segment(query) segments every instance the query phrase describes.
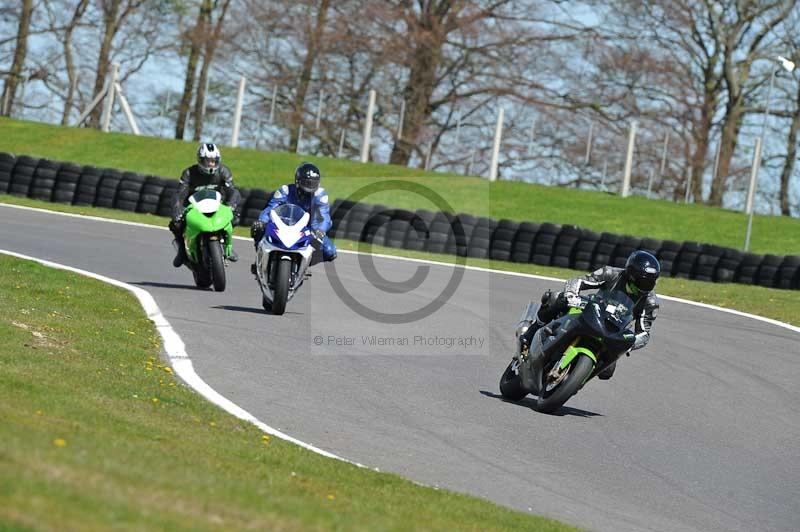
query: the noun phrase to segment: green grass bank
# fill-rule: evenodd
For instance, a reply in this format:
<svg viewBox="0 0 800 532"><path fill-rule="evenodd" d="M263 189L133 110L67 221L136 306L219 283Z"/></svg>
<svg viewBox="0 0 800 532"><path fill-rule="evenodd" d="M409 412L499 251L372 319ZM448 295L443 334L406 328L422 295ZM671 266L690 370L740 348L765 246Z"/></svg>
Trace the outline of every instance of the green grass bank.
<svg viewBox="0 0 800 532"><path fill-rule="evenodd" d="M125 291L87 278L0 254L0 420L0 530L98 530L121 529L168 530L406 530L410 528L437 530L535 530L561 532L575 529L543 518L522 514L469 496L418 486L395 475L379 473L323 457L264 434L255 427L225 413L177 381L170 369L159 360L160 339L135 298Z"/></svg>
<svg viewBox="0 0 800 532"><path fill-rule="evenodd" d="M272 189L291 180L295 166L303 160L314 161L323 171L323 183L332 199L345 198L377 180L398 178L423 185L446 199L453 211L523 221L569 223L595 230L652 238L709 243L742 249L747 219L742 213L700 205L686 205L637 197L623 199L613 194L505 181L490 183L485 179L427 172L403 167L303 155L223 147L223 161L231 167L239 186ZM177 178L184 167L194 162L196 143L117 133L104 134L95 130L65 127L0 118L0 151L11 152ZM754 219L751 246L752 252L784 255L800 255L800 219L757 215ZM410 209L425 208L435 210L434 205L408 191L395 190L382 192L366 197L363 201Z"/></svg>

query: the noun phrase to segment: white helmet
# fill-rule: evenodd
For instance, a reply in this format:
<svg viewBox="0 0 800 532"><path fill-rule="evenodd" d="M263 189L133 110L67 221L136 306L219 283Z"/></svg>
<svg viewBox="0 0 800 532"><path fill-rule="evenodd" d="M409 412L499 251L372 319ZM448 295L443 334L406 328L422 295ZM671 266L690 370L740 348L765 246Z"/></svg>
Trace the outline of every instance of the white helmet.
<svg viewBox="0 0 800 532"><path fill-rule="evenodd" d="M212 175L218 173L221 159L221 153L215 144L211 143L201 143L198 149L197 154L198 166L201 172Z"/></svg>

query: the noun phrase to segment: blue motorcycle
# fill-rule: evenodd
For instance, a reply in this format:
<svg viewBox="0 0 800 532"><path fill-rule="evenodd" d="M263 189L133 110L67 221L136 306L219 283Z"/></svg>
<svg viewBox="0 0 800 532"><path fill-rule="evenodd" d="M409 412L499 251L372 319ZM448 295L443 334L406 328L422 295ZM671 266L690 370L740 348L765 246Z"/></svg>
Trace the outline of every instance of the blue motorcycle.
<svg viewBox="0 0 800 532"><path fill-rule="evenodd" d="M256 252L256 276L262 295L262 306L276 315L281 315L285 312L286 304L295 294L304 281L314 251L320 247L320 243L308 226L310 215L304 209L292 204L283 204L272 210L265 228L264 236L258 244Z"/></svg>

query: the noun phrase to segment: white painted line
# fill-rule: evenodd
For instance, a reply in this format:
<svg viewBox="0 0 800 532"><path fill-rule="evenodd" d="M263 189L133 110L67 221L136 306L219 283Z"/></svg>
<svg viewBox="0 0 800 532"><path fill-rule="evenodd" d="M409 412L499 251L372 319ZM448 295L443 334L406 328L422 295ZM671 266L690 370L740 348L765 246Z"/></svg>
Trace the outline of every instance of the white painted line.
<svg viewBox="0 0 800 532"><path fill-rule="evenodd" d="M752 319L787 329L800 334L800 327L757 315L704 303L697 302L671 296L657 295L662 299L722 312ZM142 227L169 230L165 227L99 217L60 212L37 208L0 203L0 206L35 211L50 214L61 215L112 223L117 223ZM377 257L392 260L397 260L452 268L459 265L444 262L440 262L426 259L421 259L374 253L366 253L348 250L337 250L343 254L367 254ZM505 271L473 266L462 266L468 270L548 281L563 282L564 279L525 273ZM249 238L236 236L235 239L250 242Z"/></svg>
<svg viewBox="0 0 800 532"><path fill-rule="evenodd" d="M264 423L251 414L218 393L197 375L182 340L163 315L151 294L143 289L102 275L38 258L0 249L0 253L18 258L37 262L45 266L72 272L101 281L126 290L134 294L143 308L147 316L155 325L162 338L165 351L176 374L193 389L205 398L238 418L253 424L266 433L295 444L320 455L350 463L360 467L364 466L341 457L292 437ZM94 218L105 221L106 219Z"/></svg>

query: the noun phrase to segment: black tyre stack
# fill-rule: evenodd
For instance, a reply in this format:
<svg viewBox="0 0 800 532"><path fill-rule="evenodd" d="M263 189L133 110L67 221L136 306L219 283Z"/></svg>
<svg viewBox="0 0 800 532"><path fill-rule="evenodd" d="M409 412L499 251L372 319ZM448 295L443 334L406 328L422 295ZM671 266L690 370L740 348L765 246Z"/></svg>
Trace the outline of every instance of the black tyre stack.
<svg viewBox="0 0 800 532"><path fill-rule="evenodd" d="M717 263L714 273L714 282L724 283L733 282L737 271L742 261L744 254L740 251L728 248L725 248L722 255Z"/></svg>
<svg viewBox="0 0 800 532"><path fill-rule="evenodd" d="M574 256L576 245L581 239L583 231L581 228L573 225L562 225L555 244L551 265L564 268L573 268L575 260Z"/></svg>
<svg viewBox="0 0 800 532"><path fill-rule="evenodd" d="M800 288L800 256L785 256L776 274L775 283L775 287L783 289L796 289Z"/></svg>
<svg viewBox="0 0 800 532"><path fill-rule="evenodd" d="M159 202L168 180L155 176L146 176L142 187L136 211L141 213L154 214L158 213Z"/></svg>
<svg viewBox="0 0 800 532"><path fill-rule="evenodd" d="M13 169L15 164L16 158L13 154L0 152L0 194L6 194L8 191L11 185Z"/></svg>
<svg viewBox="0 0 800 532"><path fill-rule="evenodd" d="M174 180L168 180L163 190L159 199L157 214L160 216L173 217L173 201L179 186L179 182Z"/></svg>
<svg viewBox="0 0 800 532"><path fill-rule="evenodd" d="M539 224L531 222L522 222L519 225L512 248L511 255L512 262L527 263L531 262L535 242L540 228Z"/></svg>
<svg viewBox="0 0 800 532"><path fill-rule="evenodd" d="M719 246L714 245L702 244L700 252L696 259L694 271L693 279L711 283L715 280L715 276L718 265L725 253L725 249Z"/></svg>
<svg viewBox="0 0 800 532"><path fill-rule="evenodd" d="M641 249L654 253L662 264L662 276L673 276L709 282L732 282L788 289L800 289L800 256L759 255L697 242L678 242L594 232L576 226L514 221L422 210L414 212L377 205L361 204L338 199L332 206L333 228L329 231L330 237L373 242L377 244L414 250L577 269L585 271L609 264L622 268L631 252ZM172 203L179 181L117 170L86 166L0 152L0 192L42 200L119 209L172 217ZM239 212L243 224L251 224L267 204L272 194L261 189L241 189L242 197Z"/></svg>
<svg viewBox="0 0 800 532"><path fill-rule="evenodd" d="M475 258L489 258L489 254L491 243L492 235L498 224L496 220L484 217L477 219L474 227L467 251L467 256Z"/></svg>
<svg viewBox="0 0 800 532"><path fill-rule="evenodd" d="M29 193L30 198L45 201L51 201L55 187L56 177L61 164L60 162L54 161L47 159L40 159L34 172Z"/></svg>
<svg viewBox="0 0 800 532"><path fill-rule="evenodd" d="M137 208L141 194L145 181L145 176L130 172L124 172L118 186L114 204L114 208L131 212L135 212Z"/></svg>
<svg viewBox="0 0 800 532"><path fill-rule="evenodd" d="M782 264L784 257L770 254L766 254L762 259L759 266L756 278L757 284L764 287L772 287L776 286L776 279L778 271Z"/></svg>
<svg viewBox="0 0 800 532"><path fill-rule="evenodd" d="M80 178L74 199L73 204L77 205L94 206L97 195L98 186L102 177L103 169L92 166L81 166Z"/></svg>
<svg viewBox="0 0 800 532"><path fill-rule="evenodd" d="M35 171L40 159L23 155L16 158L11 177L10 185L8 189L8 193L17 196L28 197L33 180Z"/></svg>
<svg viewBox="0 0 800 532"><path fill-rule="evenodd" d="M507 219L504 219L499 221L492 235L490 250L490 258L494 260L508 261L511 260L512 251L519 225L518 223Z"/></svg>
<svg viewBox="0 0 800 532"><path fill-rule="evenodd" d="M405 236L404 248L409 250L418 251L428 251L430 240L430 229L436 214L430 211L421 209L415 212Z"/></svg>
<svg viewBox="0 0 800 532"><path fill-rule="evenodd" d="M539 228L533 247L530 261L536 264L549 266L551 264L561 226L549 223L542 223Z"/></svg>
<svg viewBox="0 0 800 532"><path fill-rule="evenodd" d="M239 207L240 215L240 225L250 225L257 220L263 210L267 205L271 196L269 192L261 189L249 189L249 195L242 194L242 200Z"/></svg>
<svg viewBox="0 0 800 532"><path fill-rule="evenodd" d="M753 253L745 253L734 276L734 282L746 284L756 284L757 275L760 264L763 257Z"/></svg>
<svg viewBox="0 0 800 532"><path fill-rule="evenodd" d="M606 232L600 233L600 238L595 249L594 255L592 259L593 267L594 268L610 264L616 248L619 243L621 237L618 235Z"/></svg>
<svg viewBox="0 0 800 532"><path fill-rule="evenodd" d="M460 231L456 235L454 253L459 256L468 256L469 251L469 247L475 228L477 222L477 218L468 214L462 213L458 214L454 223L460 227Z"/></svg>
<svg viewBox="0 0 800 532"><path fill-rule="evenodd" d="M116 169L104 168L102 171L102 175L98 185L97 192L94 205L98 207L109 208L113 208L115 203L117 194L122 178L122 172Z"/></svg>
<svg viewBox="0 0 800 532"><path fill-rule="evenodd" d="M573 267L578 270L585 271L593 270L596 266L593 260L597 246L600 241L600 234L589 230L583 230L580 239L576 242L573 254Z"/></svg>
<svg viewBox="0 0 800 532"><path fill-rule="evenodd" d="M439 212L435 214L431 224L429 234L428 251L435 253L448 253L455 254L455 234L452 222L454 218L451 213Z"/></svg>
<svg viewBox="0 0 800 532"><path fill-rule="evenodd" d="M395 211L383 205L376 205L374 209L371 211L370 216L365 222L363 231L361 236L361 240L371 244L382 245L386 242L387 226L392 219Z"/></svg>
<svg viewBox="0 0 800 532"><path fill-rule="evenodd" d="M52 197L52 201L62 203L72 204L76 197L79 181L80 181L82 168L76 164L67 162L61 164L57 173L55 185Z"/></svg>
<svg viewBox="0 0 800 532"><path fill-rule="evenodd" d="M678 255L681 250L681 245L676 242L668 240L664 240L656 256L661 265L661 276L672 276Z"/></svg>

